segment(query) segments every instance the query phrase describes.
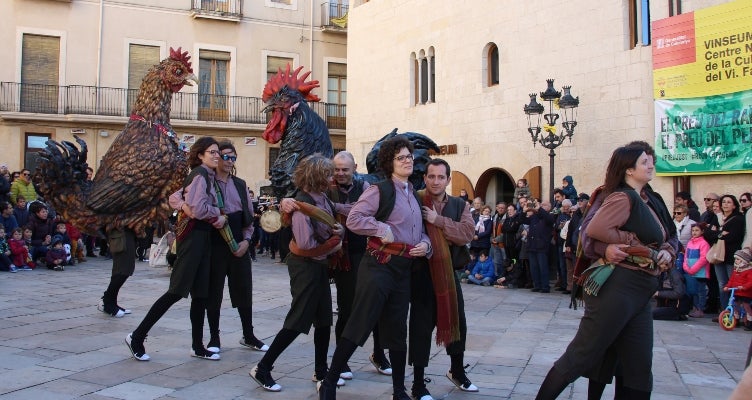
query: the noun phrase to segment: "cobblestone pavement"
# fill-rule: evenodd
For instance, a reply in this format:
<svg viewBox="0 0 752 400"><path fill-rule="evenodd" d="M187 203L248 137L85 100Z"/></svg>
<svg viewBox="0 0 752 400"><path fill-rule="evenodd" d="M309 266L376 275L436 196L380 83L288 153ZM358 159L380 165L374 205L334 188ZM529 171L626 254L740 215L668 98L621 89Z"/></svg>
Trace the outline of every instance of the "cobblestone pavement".
<svg viewBox="0 0 752 400"><path fill-rule="evenodd" d="M315 399L312 336L301 335L280 357L272 374L283 389L280 393L264 392L247 375L263 354L238 345L241 334L239 319L226 294L221 319L223 348L221 361L200 360L189 356L190 345L189 300L179 301L156 325L145 343L151 362L134 361L123 341L125 336L135 328L153 302L167 289L169 277L167 269L152 269L145 263L138 263L137 270L122 289L119 303L133 310L133 314L116 319L97 311L96 305L109 280L111 263L100 257L59 272L44 270L0 274L0 396L4 399L276 399ZM481 389L479 393L460 392L444 377L450 358L434 345L431 363L427 369L428 387L436 399L532 399L553 361L559 357L574 334L582 311L569 310L567 295L463 285L469 328L466 357L470 379ZM743 373L744 358L752 334L741 329L726 333L707 318L682 322L657 321L655 327L653 399L725 399ZM256 335L270 345L288 310L290 298L286 266L261 256L254 266L254 322ZM377 374L369 362L370 341L356 351L350 363L356 377L337 392L340 399L391 399L390 377ZM560 399L584 399L588 382L582 379L569 386ZM603 398L613 398L613 390L609 385Z"/></svg>

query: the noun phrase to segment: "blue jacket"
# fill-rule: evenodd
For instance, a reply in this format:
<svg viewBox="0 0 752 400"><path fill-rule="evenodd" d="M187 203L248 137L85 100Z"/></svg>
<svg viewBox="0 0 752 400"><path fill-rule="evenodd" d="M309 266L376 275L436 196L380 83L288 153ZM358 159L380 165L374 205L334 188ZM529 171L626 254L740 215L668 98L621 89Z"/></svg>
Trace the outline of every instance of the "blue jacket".
<svg viewBox="0 0 752 400"><path fill-rule="evenodd" d="M485 262L478 261L472 271L472 275L480 274L484 277L493 277L495 272L494 266L492 261L490 257L488 257Z"/></svg>

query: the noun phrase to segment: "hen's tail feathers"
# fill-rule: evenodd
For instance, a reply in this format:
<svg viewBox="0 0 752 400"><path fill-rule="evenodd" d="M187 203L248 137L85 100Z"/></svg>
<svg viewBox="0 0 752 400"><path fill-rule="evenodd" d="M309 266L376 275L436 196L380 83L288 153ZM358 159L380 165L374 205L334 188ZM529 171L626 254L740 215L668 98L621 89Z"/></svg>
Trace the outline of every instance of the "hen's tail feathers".
<svg viewBox="0 0 752 400"><path fill-rule="evenodd" d="M38 153L40 159L35 176L35 182L38 186L40 192L45 199L50 199L62 191L70 191L87 183L87 155L88 151L86 143L77 136L74 136L80 148L68 141L56 142L52 140L46 141L46 147Z"/></svg>

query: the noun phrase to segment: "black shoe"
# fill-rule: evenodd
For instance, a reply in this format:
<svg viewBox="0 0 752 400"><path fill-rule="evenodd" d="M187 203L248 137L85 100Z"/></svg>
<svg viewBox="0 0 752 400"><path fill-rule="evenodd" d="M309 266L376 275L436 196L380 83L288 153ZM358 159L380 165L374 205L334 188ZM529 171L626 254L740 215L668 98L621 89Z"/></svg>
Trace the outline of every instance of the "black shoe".
<svg viewBox="0 0 752 400"><path fill-rule="evenodd" d="M88 253L87 252L86 257L91 258L98 258L96 257L98 256L93 253Z"/></svg>
<svg viewBox="0 0 752 400"><path fill-rule="evenodd" d="M379 373L384 375L391 376L392 374L391 364L383 354L378 360L373 352L369 358L370 361Z"/></svg>
<svg viewBox="0 0 752 400"><path fill-rule="evenodd" d="M269 350L269 346L264 344L263 342L258 339L254 337L250 338L250 340L246 340L246 338L242 337L239 342L242 346L250 348L254 350L265 352Z"/></svg>
<svg viewBox="0 0 752 400"><path fill-rule="evenodd" d="M536 288L534 288L530 290L532 291L530 292L541 292L541 289Z"/></svg>
<svg viewBox="0 0 752 400"><path fill-rule="evenodd" d="M144 340L139 341L133 339L132 334L128 334L125 339L125 342L132 354L134 358L140 361L147 361L150 359L149 355L145 353L145 348L143 344Z"/></svg>
<svg viewBox="0 0 752 400"><path fill-rule="evenodd" d="M425 383L421 382L419 385L414 383L411 389L411 395L414 400L434 400L427 388Z"/></svg>
<svg viewBox="0 0 752 400"><path fill-rule="evenodd" d="M210 352L216 353L220 353L221 351L221 343L219 337L212 337L207 345L207 346L206 350Z"/></svg>
<svg viewBox="0 0 752 400"><path fill-rule="evenodd" d="M550 289L543 289L539 291L541 292L539 293L550 293Z"/></svg>
<svg viewBox="0 0 752 400"><path fill-rule="evenodd" d="M569 290L564 290L560 293L567 295L571 294L571 291Z"/></svg>
<svg viewBox="0 0 752 400"><path fill-rule="evenodd" d="M268 391L277 392L281 391L282 387L274 381L271 375L270 370L266 370L261 368L257 365L249 373L250 377L259 384L259 386Z"/></svg>
<svg viewBox="0 0 752 400"><path fill-rule="evenodd" d="M215 361L220 360L221 356L217 353L209 351L202 347L197 349L193 347L190 353L191 357L196 357L202 359L211 360Z"/></svg>
<svg viewBox="0 0 752 400"><path fill-rule="evenodd" d="M446 375L449 380L462 391L474 392L478 392L479 390L467 377L464 370L458 373L453 373L450 369Z"/></svg>
<svg viewBox="0 0 752 400"><path fill-rule="evenodd" d="M556 286L555 291L565 291L566 289L567 288L557 287Z"/></svg>

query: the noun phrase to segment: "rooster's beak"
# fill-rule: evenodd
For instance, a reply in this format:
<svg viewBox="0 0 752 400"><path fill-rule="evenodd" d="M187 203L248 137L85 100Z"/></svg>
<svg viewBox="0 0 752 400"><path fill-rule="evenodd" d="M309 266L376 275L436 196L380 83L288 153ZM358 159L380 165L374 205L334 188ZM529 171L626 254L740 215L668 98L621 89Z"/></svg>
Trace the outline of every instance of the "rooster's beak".
<svg viewBox="0 0 752 400"><path fill-rule="evenodd" d="M197 84L198 84L198 79L195 75L191 73L191 74L187 76L184 80L184 84L188 86L193 86L193 84L191 82L191 81Z"/></svg>
<svg viewBox="0 0 752 400"><path fill-rule="evenodd" d="M262 114L267 113L272 111L274 107L274 105L275 104L271 103L267 105L266 105L261 111Z"/></svg>

